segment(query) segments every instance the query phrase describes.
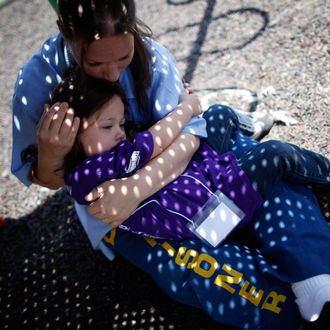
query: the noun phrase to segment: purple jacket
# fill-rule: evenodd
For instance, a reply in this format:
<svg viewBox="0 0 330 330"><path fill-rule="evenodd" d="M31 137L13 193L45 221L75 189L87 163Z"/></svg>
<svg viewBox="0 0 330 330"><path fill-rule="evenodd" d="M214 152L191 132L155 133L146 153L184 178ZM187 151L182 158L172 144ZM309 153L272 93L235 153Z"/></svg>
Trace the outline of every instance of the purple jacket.
<svg viewBox="0 0 330 330"><path fill-rule="evenodd" d="M195 237L186 225L216 190L220 190L236 204L246 214L241 223L246 223L252 216L254 212L263 203L260 195L255 191L246 175L238 165L234 154L230 152L219 155L205 143L201 144L182 175L159 191L141 203L132 215L122 224L121 228L140 234L163 239L179 239ZM71 194L78 203L87 204L84 198L93 188L105 181L130 176L149 161L153 151L153 139L149 131L136 134L133 142L123 141L116 147L99 155L89 158L75 168L73 172L68 175L67 182Z"/></svg>

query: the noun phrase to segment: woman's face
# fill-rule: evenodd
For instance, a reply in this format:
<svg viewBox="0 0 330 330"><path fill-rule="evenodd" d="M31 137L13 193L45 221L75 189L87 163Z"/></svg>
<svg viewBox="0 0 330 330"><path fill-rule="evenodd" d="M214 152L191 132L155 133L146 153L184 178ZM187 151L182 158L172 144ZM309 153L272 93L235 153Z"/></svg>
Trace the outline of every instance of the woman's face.
<svg viewBox="0 0 330 330"><path fill-rule="evenodd" d="M88 157L92 156L113 148L126 138L124 127L125 122L124 105L121 99L118 95L114 95L111 99L98 110L89 118L83 120L81 131L79 134L79 138L85 152Z"/></svg>
<svg viewBox="0 0 330 330"><path fill-rule="evenodd" d="M122 33L124 34L112 35L93 41L88 47L85 53L82 65L87 74L92 77L109 81L114 82L118 80L121 73L131 63L134 53L134 36L130 33ZM70 44L77 63L81 63L80 58L81 43Z"/></svg>

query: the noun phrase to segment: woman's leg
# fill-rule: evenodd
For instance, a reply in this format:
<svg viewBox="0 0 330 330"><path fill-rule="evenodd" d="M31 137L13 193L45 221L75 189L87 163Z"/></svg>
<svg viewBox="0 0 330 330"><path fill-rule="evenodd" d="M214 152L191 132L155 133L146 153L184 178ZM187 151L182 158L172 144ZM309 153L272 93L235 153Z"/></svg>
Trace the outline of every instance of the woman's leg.
<svg viewBox="0 0 330 330"><path fill-rule="evenodd" d="M251 234L258 243L258 248L265 259L272 263L273 270L277 273L279 278L292 284L298 306L304 319L310 321L317 319L320 314L325 303L330 300L330 263L330 228L321 213L312 191L305 186L284 184L280 181L269 194L263 205L255 214L255 220L248 225ZM246 235L250 240L252 236Z"/></svg>
<svg viewBox="0 0 330 330"><path fill-rule="evenodd" d="M295 184L326 186L330 187L330 161L321 155L308 150L304 149L292 144L275 140L269 140L256 146L241 157L238 161L242 169L249 178L253 185L260 194L265 197L278 181L282 178Z"/></svg>
<svg viewBox="0 0 330 330"><path fill-rule="evenodd" d="M234 241L228 240L216 249L211 248L198 239L183 241L143 239L140 235L136 235L117 229L115 233L110 233L104 240L106 246L114 249L138 267L147 272L170 297L182 303L202 309L218 322L238 327L242 329L261 330L281 328L288 329L298 329L302 321L297 306L294 301L294 296L289 285L273 276L272 266L263 257L259 251Z"/></svg>
<svg viewBox="0 0 330 330"><path fill-rule="evenodd" d="M173 298L183 303L203 309L219 322L234 325L244 329L298 329L301 320L295 298L291 289L291 284L324 274L330 274L330 229L322 217L312 192L304 186L291 186L280 181L270 193L263 206L257 210L253 221L234 236L229 236L217 249L212 249L198 239L186 241L169 241L148 239L120 230L110 232L104 239L105 248L113 248L137 266L150 274L159 285Z"/></svg>

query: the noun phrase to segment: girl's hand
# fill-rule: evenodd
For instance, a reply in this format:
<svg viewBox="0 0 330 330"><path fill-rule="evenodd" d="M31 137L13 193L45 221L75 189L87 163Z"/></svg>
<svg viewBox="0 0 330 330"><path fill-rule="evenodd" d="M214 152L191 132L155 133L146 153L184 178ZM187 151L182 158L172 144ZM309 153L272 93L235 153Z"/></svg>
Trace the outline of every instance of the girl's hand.
<svg viewBox="0 0 330 330"><path fill-rule="evenodd" d="M126 220L136 209L142 200L140 200L141 195L136 184L134 187L130 179L134 177L108 181L105 182L92 191L86 198L87 201L93 201L88 208L89 213L104 223L109 224L112 228L116 228Z"/></svg>
<svg viewBox="0 0 330 330"><path fill-rule="evenodd" d="M185 104L189 106L193 113L193 116L197 116L201 114L202 113L202 109L200 100L196 94L191 94L193 93L188 94L184 89L180 95L180 103Z"/></svg>
<svg viewBox="0 0 330 330"><path fill-rule="evenodd" d="M185 91L189 94L193 93L190 83L186 82L183 80L182 80Z"/></svg>
<svg viewBox="0 0 330 330"><path fill-rule="evenodd" d="M50 160L54 163L63 163L64 158L71 149L75 140L79 128L80 118L74 118L74 113L73 109L70 109L67 103L57 103L52 106L46 105L44 107L44 112L38 124L37 131L38 155L39 159Z"/></svg>

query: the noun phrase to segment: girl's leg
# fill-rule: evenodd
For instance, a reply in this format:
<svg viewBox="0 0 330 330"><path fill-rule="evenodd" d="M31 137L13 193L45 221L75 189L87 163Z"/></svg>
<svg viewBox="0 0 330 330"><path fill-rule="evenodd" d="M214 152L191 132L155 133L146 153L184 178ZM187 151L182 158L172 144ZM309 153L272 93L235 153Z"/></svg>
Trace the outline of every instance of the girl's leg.
<svg viewBox="0 0 330 330"><path fill-rule="evenodd" d="M273 140L261 143L257 146L248 152L239 159L239 163L241 167L250 179L254 187L264 198L269 192L279 180L281 178L296 184L323 186L330 186L330 161L321 155L289 143Z"/></svg>
<svg viewBox="0 0 330 330"><path fill-rule="evenodd" d="M219 154L232 150L232 139L234 134L239 128L238 119L234 111L229 107L218 104L212 106L203 114L203 118L207 121L207 132L208 136L207 140L208 144L212 146Z"/></svg>
<svg viewBox="0 0 330 330"><path fill-rule="evenodd" d="M219 104L211 106L203 115L203 117L207 123L207 129L208 137L206 141L210 146L220 154L229 151L233 151L237 158L254 146L259 143L258 141L242 134L239 120L235 111L229 107Z"/></svg>

